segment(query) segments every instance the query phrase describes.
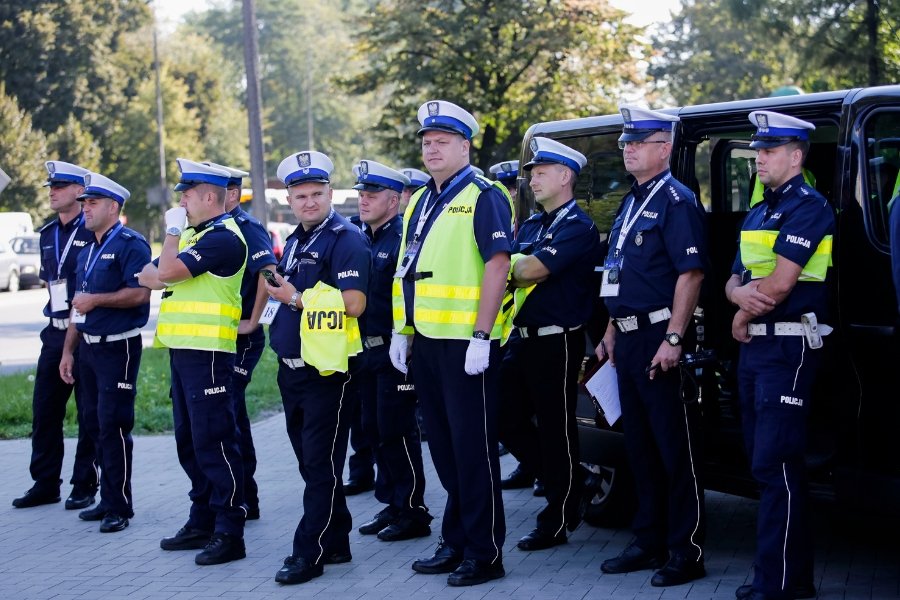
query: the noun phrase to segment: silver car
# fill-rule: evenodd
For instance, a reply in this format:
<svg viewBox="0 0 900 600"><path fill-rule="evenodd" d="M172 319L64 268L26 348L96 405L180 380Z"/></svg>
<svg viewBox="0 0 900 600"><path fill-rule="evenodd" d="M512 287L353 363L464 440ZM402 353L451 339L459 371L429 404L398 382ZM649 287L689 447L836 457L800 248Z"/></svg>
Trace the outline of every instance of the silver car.
<svg viewBox="0 0 900 600"><path fill-rule="evenodd" d="M4 290L12 292L18 291L20 287L19 262L19 256L11 249L10 245L7 241L0 239L0 290Z"/></svg>
<svg viewBox="0 0 900 600"><path fill-rule="evenodd" d="M44 282L39 278L40 270L41 251L40 248L40 236L36 234L32 234L15 237L10 240L10 245L13 251L18 255L18 259L20 286L23 288L43 286Z"/></svg>

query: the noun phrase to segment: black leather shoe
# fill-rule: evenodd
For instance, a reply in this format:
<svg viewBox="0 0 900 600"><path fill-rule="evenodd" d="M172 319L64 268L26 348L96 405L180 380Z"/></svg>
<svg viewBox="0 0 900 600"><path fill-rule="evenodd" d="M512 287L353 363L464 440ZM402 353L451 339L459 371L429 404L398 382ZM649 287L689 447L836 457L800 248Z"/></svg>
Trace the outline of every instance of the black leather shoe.
<svg viewBox="0 0 900 600"><path fill-rule="evenodd" d="M381 530L376 536L383 541L399 541L431 536L431 529L429 525L420 521L408 518L399 518L393 523Z"/></svg>
<svg viewBox="0 0 900 600"><path fill-rule="evenodd" d="M533 487L533 496L538 497L546 497L546 491L543 482L538 479L535 479Z"/></svg>
<svg viewBox="0 0 900 600"><path fill-rule="evenodd" d="M99 504L93 508L81 511L78 515L79 519L86 521L99 521L103 520L107 513L106 509Z"/></svg>
<svg viewBox="0 0 900 600"><path fill-rule="evenodd" d="M351 479L343 483L343 487L345 496L351 496L356 495L373 490L374 488L374 481L370 480L355 480Z"/></svg>
<svg viewBox="0 0 900 600"><path fill-rule="evenodd" d="M451 586L468 586L481 584L496 579L504 577L505 573L502 562L498 560L493 564L486 561L481 561L474 559L465 559L456 570L451 573L448 577L447 583Z"/></svg>
<svg viewBox="0 0 900 600"><path fill-rule="evenodd" d="M104 533L115 532L121 531L129 526L129 522L128 518L123 517L115 513L106 513L102 520L99 530Z"/></svg>
<svg viewBox="0 0 900 600"><path fill-rule="evenodd" d="M361 535L375 535L394 522L395 518L394 512L388 507L379 512L370 520L360 526L358 530Z"/></svg>
<svg viewBox="0 0 900 600"><path fill-rule="evenodd" d="M184 526L172 537L163 538L160 543L160 547L164 550L171 551L205 549L210 540L212 533L208 531L191 528Z"/></svg>
<svg viewBox="0 0 900 600"><path fill-rule="evenodd" d="M655 573L651 579L651 585L655 587L664 587L680 585L705 577L706 574L702 558L698 560L678 555L674 555L669 560L664 567Z"/></svg>
<svg viewBox="0 0 900 600"><path fill-rule="evenodd" d="M197 554L194 561L198 565L212 565L221 564L246 558L245 545L243 539L226 533L214 533L203 551Z"/></svg>
<svg viewBox="0 0 900 600"><path fill-rule="evenodd" d="M453 548L441 540L433 556L428 559L417 560L412 563L412 569L418 573L425 574L436 574L451 573L455 571L463 561L463 557L462 552Z"/></svg>
<svg viewBox="0 0 900 600"><path fill-rule="evenodd" d="M85 509L95 503L96 488L92 486L87 486L75 485L70 495L65 502L65 510L76 510Z"/></svg>
<svg viewBox="0 0 900 600"><path fill-rule="evenodd" d="M517 546L520 550L527 551L541 550L564 544L568 541L566 535L562 532L555 536L538 528L537 528L519 540Z"/></svg>
<svg viewBox="0 0 900 600"><path fill-rule="evenodd" d="M666 561L664 553L654 553L646 551L635 544L631 543L617 557L605 560L601 565L601 571L608 574L619 574L648 569L659 569Z"/></svg>
<svg viewBox="0 0 900 600"><path fill-rule="evenodd" d="M352 561L352 555L349 550L345 551L337 551L326 554L323 558L323 564L343 564Z"/></svg>
<svg viewBox="0 0 900 600"><path fill-rule="evenodd" d="M812 598L816 598L817 590L812 583L807 585L798 585L792 586L789 590L792 598L799 600ZM747 584L738 587L735 592L735 596L737 600L750 600L754 593L752 585ZM757 597L761 594L757 591Z"/></svg>
<svg viewBox="0 0 900 600"><path fill-rule="evenodd" d="M305 558L294 556L290 556L285 558L283 567L275 574L275 582L288 585L304 583L323 574L323 564L314 565L309 563Z"/></svg>
<svg viewBox="0 0 900 600"><path fill-rule="evenodd" d="M501 489L521 489L531 487L535 480L534 475L528 472L519 464L506 478L501 480Z"/></svg>
<svg viewBox="0 0 900 600"><path fill-rule="evenodd" d="M18 508L28 508L48 504L57 503L61 500L58 488L52 489L41 488L36 485L26 491L21 497L15 498L12 502L13 507Z"/></svg>

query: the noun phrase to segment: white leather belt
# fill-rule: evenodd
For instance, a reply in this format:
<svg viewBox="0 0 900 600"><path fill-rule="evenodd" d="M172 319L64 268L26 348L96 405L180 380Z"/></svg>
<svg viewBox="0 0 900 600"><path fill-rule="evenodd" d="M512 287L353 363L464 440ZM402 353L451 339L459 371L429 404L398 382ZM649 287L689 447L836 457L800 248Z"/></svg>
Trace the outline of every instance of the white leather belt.
<svg viewBox="0 0 900 600"><path fill-rule="evenodd" d="M794 322L777 322L773 324L756 324L752 323L748 325L748 334L752 336L763 336L767 335L784 336L806 336L806 329L802 323ZM826 336L832 332L833 328L827 325L819 324L818 329L819 335Z"/></svg>
<svg viewBox="0 0 900 600"><path fill-rule="evenodd" d="M131 338L141 334L141 328L136 328L123 333L108 335L99 335L95 336L86 334L82 334L83 339L90 344L105 342L112 342Z"/></svg>
<svg viewBox="0 0 900 600"><path fill-rule="evenodd" d="M51 324L54 328L58 329L63 330L67 329L69 325L69 318L51 318Z"/></svg>
<svg viewBox="0 0 900 600"><path fill-rule="evenodd" d="M365 338L364 344L366 348L372 348L384 345L385 343L385 336L370 336Z"/></svg>
<svg viewBox="0 0 900 600"><path fill-rule="evenodd" d="M282 358L281 361L287 366L292 369L296 369L301 368L305 366L305 361L300 358Z"/></svg>
<svg viewBox="0 0 900 600"><path fill-rule="evenodd" d="M552 325L538 328L530 327L518 327L517 329L519 334L522 338L537 337L564 333L580 329L581 326L569 327L565 327Z"/></svg>
<svg viewBox="0 0 900 600"><path fill-rule="evenodd" d="M667 320L671 318L671 310L667 307L648 313L645 318L643 315L634 315L622 318L613 318L613 322L619 331L625 333L637 330L641 327L658 323Z"/></svg>

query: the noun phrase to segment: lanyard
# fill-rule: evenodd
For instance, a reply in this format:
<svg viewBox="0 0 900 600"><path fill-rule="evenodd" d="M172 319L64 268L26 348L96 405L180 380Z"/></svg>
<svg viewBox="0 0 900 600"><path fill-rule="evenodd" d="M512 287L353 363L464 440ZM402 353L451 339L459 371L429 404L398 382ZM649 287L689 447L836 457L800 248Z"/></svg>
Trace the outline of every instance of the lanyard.
<svg viewBox="0 0 900 600"><path fill-rule="evenodd" d="M105 248L119 232L124 227L120 221L115 228L109 233L107 238L99 248L98 251L98 256L91 261L93 250L96 246L96 244L91 245L85 266L85 274L83 282L83 289L87 287L87 282L94 267L101 256L103 251Z"/></svg>
<svg viewBox="0 0 900 600"><path fill-rule="evenodd" d="M564 207L560 209L557 215L547 229L546 233L543 233L543 223L539 230L533 245L536 247L548 238L550 238L552 233L555 232L557 226L568 213L574 205L575 201L573 198Z"/></svg>
<svg viewBox="0 0 900 600"><path fill-rule="evenodd" d="M68 239L61 256L59 249L59 237L62 226L61 222L57 221L57 225L55 239L55 253L57 261L57 280L61 278L61 273L63 265L69 252L81 223L83 219L83 213L80 213L78 217L75 218L73 230Z"/></svg>
<svg viewBox="0 0 900 600"><path fill-rule="evenodd" d="M313 231L309 239L299 251L302 254L314 243L324 229L329 223L335 213L333 207L327 216ZM299 235L290 251L286 265L288 271L291 271L293 265L295 252L300 244Z"/></svg>
<svg viewBox="0 0 900 600"><path fill-rule="evenodd" d="M616 255L620 254L627 236L631 229L653 197L666 182L671 177L670 173L657 182L636 212L633 218L631 218L631 211L634 205L634 194L633 194L623 221L616 244Z"/></svg>
<svg viewBox="0 0 900 600"><path fill-rule="evenodd" d="M447 192L453 189L461 179L470 173L472 167L468 166L449 182L435 199L434 203L429 208L428 203L431 197L431 192L427 189L419 203L424 202L423 208L420 212L415 232L412 241L418 241L435 208L441 205L438 215L443 209L447 203L442 202Z"/></svg>

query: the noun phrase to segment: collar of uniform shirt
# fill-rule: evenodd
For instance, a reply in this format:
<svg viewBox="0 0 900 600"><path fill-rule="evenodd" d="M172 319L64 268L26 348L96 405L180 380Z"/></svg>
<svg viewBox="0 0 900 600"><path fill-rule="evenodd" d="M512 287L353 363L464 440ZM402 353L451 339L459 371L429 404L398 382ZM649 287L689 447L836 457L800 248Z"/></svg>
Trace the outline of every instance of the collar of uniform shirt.
<svg viewBox="0 0 900 600"><path fill-rule="evenodd" d="M657 175L642 184L638 185L636 179L632 184L632 192L636 200L643 200L656 184L660 178L664 177L669 173L669 169L665 169Z"/></svg>
<svg viewBox="0 0 900 600"><path fill-rule="evenodd" d="M570 205L574 198L573 198L565 202L548 213L542 209L541 216L541 221L543 225L548 225L552 224L554 220L561 210L566 207Z"/></svg>
<svg viewBox="0 0 900 600"><path fill-rule="evenodd" d="M788 191L794 185L799 185L803 183L803 178L802 174L798 174L774 190L767 188L764 189L763 198L767 203L769 208L773 209L781 199L786 191Z"/></svg>
<svg viewBox="0 0 900 600"><path fill-rule="evenodd" d="M211 226L229 214L227 212L212 218L192 228L198 233Z"/></svg>

